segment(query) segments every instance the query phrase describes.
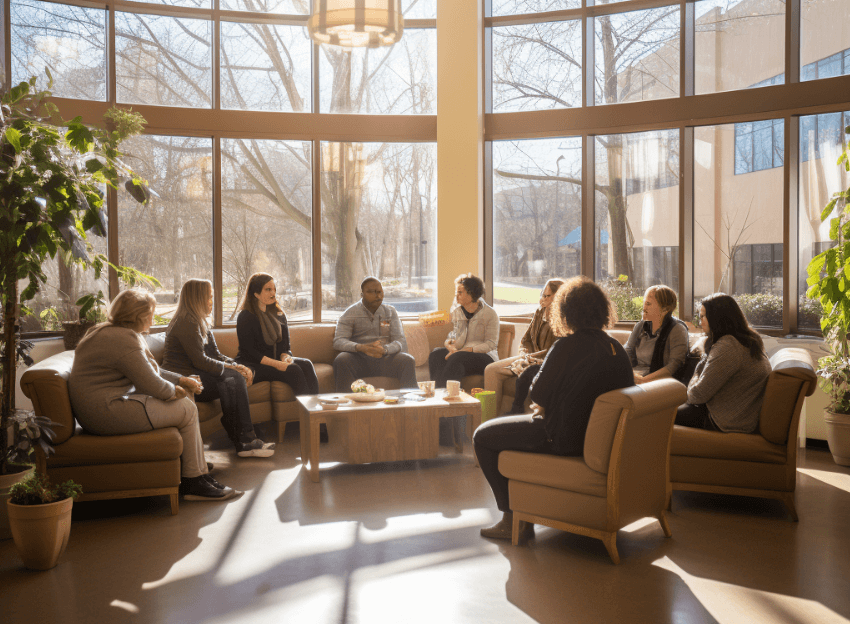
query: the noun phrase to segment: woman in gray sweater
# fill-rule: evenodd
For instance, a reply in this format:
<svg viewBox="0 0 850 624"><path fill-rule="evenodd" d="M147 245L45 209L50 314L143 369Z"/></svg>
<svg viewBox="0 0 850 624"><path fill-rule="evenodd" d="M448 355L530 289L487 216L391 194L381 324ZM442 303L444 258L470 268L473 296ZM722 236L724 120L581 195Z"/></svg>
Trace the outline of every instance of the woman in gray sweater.
<svg viewBox="0 0 850 624"><path fill-rule="evenodd" d="M188 279L181 289L177 310L166 331L165 348L163 367L183 375L194 375L199 376L203 390L195 397L197 402L220 400L222 411L221 423L235 447L239 457L271 457L274 453L276 443L265 443L256 436L251 419L250 406L247 387L252 383L253 373L249 368L224 355L219 351L208 320L213 304L213 290L211 281L199 279Z"/></svg>
<svg viewBox="0 0 850 624"><path fill-rule="evenodd" d="M109 306L108 321L91 329L78 345L68 383L71 404L76 418L87 432L97 435L123 435L148 431L159 428L177 427L183 442L181 461L181 491L187 500L226 500L238 495L236 491L219 483L208 474L209 468L205 461L196 405L188 395L201 391L199 380L159 368L141 334L146 333L152 324L156 301L152 294L137 290L125 290L118 294Z"/></svg>
<svg viewBox="0 0 850 624"><path fill-rule="evenodd" d="M734 298L723 293L715 293L703 299L700 308L701 326L706 335L705 354L698 364L688 387L688 403L680 407L675 422L680 425L718 431L750 433L756 430L767 380L772 369L765 353L762 338L750 326Z"/></svg>
<svg viewBox="0 0 850 624"><path fill-rule="evenodd" d="M674 376L685 362L688 351L688 333L686 325L672 314L677 306L677 297L675 291L665 285L649 286L645 292L642 313L642 321L636 323L630 336L624 347L633 367L635 383L640 384L657 379Z"/></svg>

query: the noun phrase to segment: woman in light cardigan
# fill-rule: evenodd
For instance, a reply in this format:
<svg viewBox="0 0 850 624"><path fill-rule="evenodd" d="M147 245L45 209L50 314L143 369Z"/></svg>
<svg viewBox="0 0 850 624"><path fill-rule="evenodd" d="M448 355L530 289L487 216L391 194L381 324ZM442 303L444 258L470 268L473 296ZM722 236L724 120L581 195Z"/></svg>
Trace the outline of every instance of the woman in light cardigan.
<svg viewBox="0 0 850 624"><path fill-rule="evenodd" d="M156 300L150 293L132 289L120 292L110 304L107 322L98 325L90 330L77 346L68 384L70 399L75 416L85 430L93 435L123 435L176 426L182 439L181 468L181 491L187 500L228 500L239 493L219 483L208 474L209 466L205 461L197 408L188 394L200 392L200 380L159 368L141 334L146 333L152 324Z"/></svg>
<svg viewBox="0 0 850 624"><path fill-rule="evenodd" d="M165 348L162 366L181 374L199 376L204 390L195 398L199 403L220 400L222 411L221 424L235 447L239 457L269 457L274 454L275 443L265 443L256 436L251 419L249 398L247 388L253 378L252 371L219 351L208 320L213 304L213 293L212 284L209 280L191 279L182 286L177 309L166 331Z"/></svg>
<svg viewBox="0 0 850 624"><path fill-rule="evenodd" d="M429 356L430 379L436 382L436 387L445 387L447 379L460 380L465 376L484 373L485 368L499 357L497 351L500 329L500 321L497 313L481 299L484 293L484 285L481 279L471 274L465 274L456 278L456 304L451 311L453 329L449 334L444 347L435 349Z"/></svg>
<svg viewBox="0 0 850 624"><path fill-rule="evenodd" d="M539 371L546 354L557 339L550 325L551 304L558 289L563 285L563 281L558 279L549 279L541 291L540 304L534 315L530 324L522 338L518 356L496 361L485 368L485 390L494 391L496 399L496 409L501 410L504 381L513 376L517 375L515 397L508 414L523 414L525 401L535 376ZM525 366L518 375L515 371L520 360Z"/></svg>

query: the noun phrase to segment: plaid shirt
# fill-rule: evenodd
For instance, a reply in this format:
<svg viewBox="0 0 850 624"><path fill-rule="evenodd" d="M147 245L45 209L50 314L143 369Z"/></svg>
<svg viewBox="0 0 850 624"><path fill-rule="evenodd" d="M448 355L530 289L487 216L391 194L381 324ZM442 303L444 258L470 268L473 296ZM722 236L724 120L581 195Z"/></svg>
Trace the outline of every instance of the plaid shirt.
<svg viewBox="0 0 850 624"><path fill-rule="evenodd" d="M333 346L335 350L343 352L356 352L356 344L368 344L385 337L388 355L408 350L401 322L395 308L386 304L382 304L373 315L360 301L348 307L337 322Z"/></svg>

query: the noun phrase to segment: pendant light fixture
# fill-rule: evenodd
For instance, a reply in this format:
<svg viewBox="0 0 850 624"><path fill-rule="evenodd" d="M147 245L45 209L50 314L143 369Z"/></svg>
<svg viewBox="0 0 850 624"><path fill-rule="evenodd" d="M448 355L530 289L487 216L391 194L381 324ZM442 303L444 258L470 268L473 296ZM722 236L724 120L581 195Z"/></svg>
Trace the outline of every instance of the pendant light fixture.
<svg viewBox="0 0 850 624"><path fill-rule="evenodd" d="M393 45L402 38L404 24L400 6L400 0L313 0L313 8L308 24L309 35L313 41L345 47L376 47Z"/></svg>

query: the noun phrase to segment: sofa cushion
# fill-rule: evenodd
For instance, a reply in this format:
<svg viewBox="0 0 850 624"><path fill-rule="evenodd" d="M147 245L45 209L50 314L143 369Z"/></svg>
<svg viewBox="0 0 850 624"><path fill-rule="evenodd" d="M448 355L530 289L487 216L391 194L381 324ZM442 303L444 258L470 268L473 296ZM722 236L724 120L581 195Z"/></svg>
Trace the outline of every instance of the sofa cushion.
<svg viewBox="0 0 850 624"><path fill-rule="evenodd" d="M77 466L100 464L121 464L169 460L179 458L183 449L182 439L176 427L170 427L129 435L99 436L81 432L63 443L55 446L55 453L48 459L50 467Z"/></svg>
<svg viewBox="0 0 850 624"><path fill-rule="evenodd" d="M270 392L271 400L275 402L282 402L295 401L296 397L290 385L280 381L269 382L271 387Z"/></svg>
<svg viewBox="0 0 850 624"><path fill-rule="evenodd" d="M319 363L332 364L337 353L333 348L333 342L336 324L306 324L304 325L289 325L290 333L291 349L294 356L310 359L315 365Z"/></svg>
<svg viewBox="0 0 850 624"><path fill-rule="evenodd" d="M286 385L279 382L271 382L266 381L253 384L248 388L249 405L254 405L271 402L272 394L272 383L278 383L282 386ZM197 402L199 420L202 423L220 415L222 411L220 400L217 399L209 402Z"/></svg>
<svg viewBox="0 0 850 624"><path fill-rule="evenodd" d="M214 335L219 351L224 355L231 358L236 358L238 354L238 336L234 325L229 327L214 330Z"/></svg>
<svg viewBox="0 0 850 624"><path fill-rule="evenodd" d="M675 425L671 442L671 455L704 458L783 464L787 461L787 449L785 445L773 444L758 434L728 433L705 430Z"/></svg>
<svg viewBox="0 0 850 624"><path fill-rule="evenodd" d="M314 362L314 367L318 380L320 393L330 393L335 391L335 379L332 364L320 363Z"/></svg>
<svg viewBox="0 0 850 624"><path fill-rule="evenodd" d="M415 362L415 366L422 366L427 364L431 350L425 328L417 324L404 324L404 331L409 353L414 357Z"/></svg>
<svg viewBox="0 0 850 624"><path fill-rule="evenodd" d="M601 497L607 497L607 476L589 468L581 457L569 457L514 451L504 451L499 454L498 465L500 473L509 479L551 487Z"/></svg>

